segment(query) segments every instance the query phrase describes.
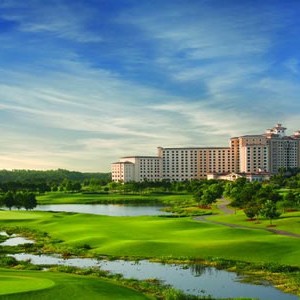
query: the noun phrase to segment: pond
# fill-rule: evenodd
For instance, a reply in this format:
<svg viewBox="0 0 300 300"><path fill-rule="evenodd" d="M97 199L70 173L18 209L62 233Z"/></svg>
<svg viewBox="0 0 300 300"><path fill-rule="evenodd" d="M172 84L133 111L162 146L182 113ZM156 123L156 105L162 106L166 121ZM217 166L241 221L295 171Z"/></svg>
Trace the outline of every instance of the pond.
<svg viewBox="0 0 300 300"><path fill-rule="evenodd" d="M0 246L17 246L23 244L33 244L34 242L35 241L31 240L21 237L19 237L14 234L10 235L5 232L1 231L3 232L0 232L0 236L1 235L9 238L4 241L5 242L0 243Z"/></svg>
<svg viewBox="0 0 300 300"><path fill-rule="evenodd" d="M91 259L89 258L77 258L63 259L57 256L36 255L26 254L15 254L10 256L14 257L18 260L31 260L32 263L38 265L51 265L55 264L60 265L82 267L98 267L116 274L121 274L126 278L144 279L155 278L160 280L168 284L189 294L205 296L210 295L214 297L226 298L233 297L245 297L266 300L297 300L298 296L284 293L277 289L271 286L257 285L239 282L240 278L237 274L201 265L184 265L166 264L151 262L144 260L137 262L119 260L113 261Z"/></svg>
<svg viewBox="0 0 300 300"><path fill-rule="evenodd" d="M164 215L171 214L160 210L164 207L162 206L150 206L128 205L104 204L59 204L55 205L38 205L34 210L43 211L67 212L94 214L112 216L147 216Z"/></svg>
<svg viewBox="0 0 300 300"><path fill-rule="evenodd" d="M0 235L2 236L9 237L13 237L17 235L14 234L10 235L4 231L0 231Z"/></svg>
<svg viewBox="0 0 300 300"><path fill-rule="evenodd" d="M34 241L21 237L13 237L8 239L2 243L0 243L0 246L17 246L23 244L33 244L34 242Z"/></svg>

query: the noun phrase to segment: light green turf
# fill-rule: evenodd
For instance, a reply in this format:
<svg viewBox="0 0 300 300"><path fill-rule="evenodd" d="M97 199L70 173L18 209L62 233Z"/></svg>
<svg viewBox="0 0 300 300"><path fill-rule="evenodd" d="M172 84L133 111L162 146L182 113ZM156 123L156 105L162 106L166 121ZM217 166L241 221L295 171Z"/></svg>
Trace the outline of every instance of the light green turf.
<svg viewBox="0 0 300 300"><path fill-rule="evenodd" d="M237 214L228 215L224 215L210 216L209 219L215 221L234 224L243 226L247 226L253 228L258 228L267 229L271 222L267 219L261 217L257 220L251 221L250 222L242 210L240 210L235 213ZM272 224L274 225L273 229L286 231L298 234L300 234L300 212L291 212L280 215L280 218L272 220Z"/></svg>
<svg viewBox="0 0 300 300"><path fill-rule="evenodd" d="M173 202L177 202L192 201L192 195L188 194L176 194L172 195L156 194L147 195L131 194L121 195L123 194L91 194L73 193L55 192L51 192L43 195L38 196L37 199L39 204L76 204L99 203L112 203L116 202L125 201L131 203L140 202L145 201L145 203L153 201L160 201L166 203Z"/></svg>
<svg viewBox="0 0 300 300"><path fill-rule="evenodd" d="M0 269L0 299L19 300L30 300L34 299L53 300L78 299L82 300L101 299L131 299L135 300L150 299L147 297L131 289L123 287L111 281L89 276L82 276L69 274L35 271L24 271Z"/></svg>
<svg viewBox="0 0 300 300"><path fill-rule="evenodd" d="M92 247L91 253L121 256L166 257L193 257L204 258L208 256L255 262L274 262L300 266L300 239L276 235L263 230L240 229L198 221L188 218L142 217L113 217L92 215L42 212L17 212L1 211L0 216L0 226L22 226L48 232L52 238L65 241L59 245L66 247L77 247L86 243Z"/></svg>
<svg viewBox="0 0 300 300"><path fill-rule="evenodd" d="M11 219L13 221L17 219L17 220L22 221L26 221L31 219L44 218L44 214L34 213L36 214L20 214L20 211L13 211L15 210L9 211L9 214L5 213L5 211L1 211L0 209L0 214L2 222L3 221L7 221L8 223Z"/></svg>
<svg viewBox="0 0 300 300"><path fill-rule="evenodd" d="M56 284L53 281L46 278L37 278L39 277L34 278L26 276L22 276L16 272L16 276L7 276L6 274L2 275L0 271L0 283L1 281L0 290L0 295L30 291L44 289L52 286Z"/></svg>

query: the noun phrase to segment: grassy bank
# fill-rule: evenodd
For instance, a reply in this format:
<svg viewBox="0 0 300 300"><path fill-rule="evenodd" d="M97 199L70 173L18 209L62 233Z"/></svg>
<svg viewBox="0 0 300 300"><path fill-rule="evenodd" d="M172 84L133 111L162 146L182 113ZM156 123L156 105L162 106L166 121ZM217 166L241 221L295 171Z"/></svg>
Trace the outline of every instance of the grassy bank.
<svg viewBox="0 0 300 300"><path fill-rule="evenodd" d="M16 270L0 269L0 279L1 283L0 288L0 299L10 299L8 300L19 299L25 300L38 299L50 300L54 299L58 300L73 299L132 299L136 300L151 299L151 298L131 289L121 286L115 282L109 280L101 279L90 276L81 276L77 275L51 272L46 272L26 270Z"/></svg>
<svg viewBox="0 0 300 300"><path fill-rule="evenodd" d="M74 268L53 267L50 272L37 271L33 270L11 270L0 268L0 280L6 283L0 286L0 300L14 300L51 299L63 300L71 298L75 300L106 299L129 299L138 300L142 299L179 300L202 300L206 299L215 300L252 300L252 298L216 298L209 296L202 296L186 295L179 291L166 286L162 286L160 283L153 280L139 281L132 279L109 278L104 278L95 270L91 269L81 270ZM77 273L87 273L89 274L82 275Z"/></svg>
<svg viewBox="0 0 300 300"><path fill-rule="evenodd" d="M280 288L299 294L299 272L294 272L290 266L300 267L300 250L298 238L276 235L264 230L234 228L217 224L200 221L196 221L192 218L138 217L114 217L68 213L33 212L19 211L0 211L0 229L10 230L31 238L37 238L38 242L34 246L26 247L17 247L17 252L30 251L35 251L39 249L43 252L59 252L65 255L83 255L96 256L123 257L132 259L145 258L168 262L177 261L205 260L218 267L235 271L257 275L269 279ZM298 216L293 213L290 218L284 218L288 223L296 225L299 220ZM3 252L11 252L11 248L3 247ZM233 218L240 217L233 215L227 218Z"/></svg>
<svg viewBox="0 0 300 300"><path fill-rule="evenodd" d="M78 214L39 212L9 211L0 211L0 227L23 227L48 233L52 239L58 242L52 246L54 251L72 251L72 249L91 249L87 252L94 255L104 255L138 257L172 257L176 258L183 257L194 258L217 257L225 259L255 262L275 262L282 264L300 266L300 254L299 239L295 238L277 235L263 230L259 230L232 228L216 224L195 221L191 218L138 217L114 217Z"/></svg>
<svg viewBox="0 0 300 300"><path fill-rule="evenodd" d="M220 222L227 223L254 228L266 229L271 228L278 230L282 230L300 235L300 228L299 224L300 220L300 212L290 212L282 214L279 218L272 220L272 227L270 227L270 221L264 218L262 218L251 220L248 219L242 210L238 210L235 214L229 215L220 215L210 216L209 220Z"/></svg>
<svg viewBox="0 0 300 300"><path fill-rule="evenodd" d="M193 203L192 195L188 194L161 194L157 193L139 194L127 194L109 193L105 194L97 193L92 194L84 193L76 193L54 192L50 192L39 196L37 198L39 204L115 204L156 204L154 203L169 205L178 203L182 204L187 203Z"/></svg>

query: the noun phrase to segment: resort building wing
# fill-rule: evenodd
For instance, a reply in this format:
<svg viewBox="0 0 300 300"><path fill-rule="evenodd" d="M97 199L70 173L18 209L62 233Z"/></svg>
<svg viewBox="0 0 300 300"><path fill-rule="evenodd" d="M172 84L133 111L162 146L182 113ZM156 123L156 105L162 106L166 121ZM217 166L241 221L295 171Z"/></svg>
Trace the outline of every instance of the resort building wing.
<svg viewBox="0 0 300 300"><path fill-rule="evenodd" d="M139 182L146 180L153 181L161 180L162 158L158 156L130 156L126 157L122 157L119 161L112 164L112 180L122 182L128 182L132 181Z"/></svg>
<svg viewBox="0 0 300 300"><path fill-rule="evenodd" d="M300 167L300 130L296 131L294 135L286 136L286 129L280 124L276 124L276 126L259 135L248 135L237 137L232 137L228 147L204 147L170 148L158 147L158 152L157 156L133 156L123 157L117 162L112 164L112 180L122 182L136 181L138 182L146 180L153 181L161 180L182 181L195 179L218 178L226 178L230 180L239 176L243 176L251 180L261 180L269 178L269 175L276 174L282 168L295 168Z"/></svg>

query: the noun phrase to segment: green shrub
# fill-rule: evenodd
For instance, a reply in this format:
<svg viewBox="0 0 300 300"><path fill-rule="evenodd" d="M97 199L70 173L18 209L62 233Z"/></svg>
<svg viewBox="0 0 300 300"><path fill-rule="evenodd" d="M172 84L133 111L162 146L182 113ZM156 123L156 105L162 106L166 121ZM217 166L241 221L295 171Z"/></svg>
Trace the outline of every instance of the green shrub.
<svg viewBox="0 0 300 300"><path fill-rule="evenodd" d="M12 257L8 256L0 256L0 267L7 267L16 266L18 263L16 259Z"/></svg>

